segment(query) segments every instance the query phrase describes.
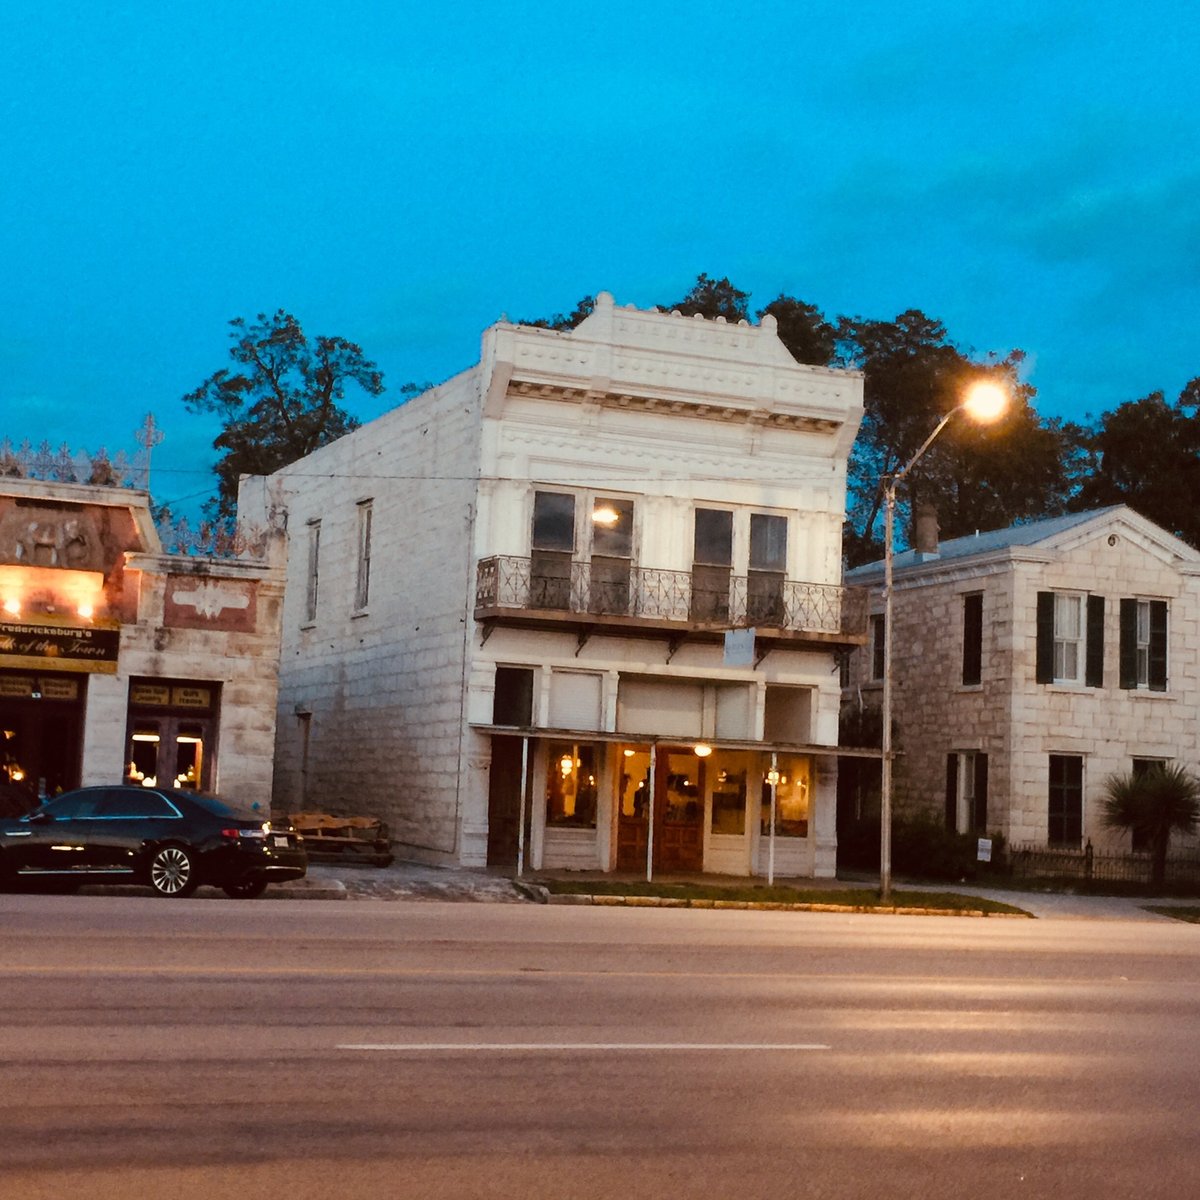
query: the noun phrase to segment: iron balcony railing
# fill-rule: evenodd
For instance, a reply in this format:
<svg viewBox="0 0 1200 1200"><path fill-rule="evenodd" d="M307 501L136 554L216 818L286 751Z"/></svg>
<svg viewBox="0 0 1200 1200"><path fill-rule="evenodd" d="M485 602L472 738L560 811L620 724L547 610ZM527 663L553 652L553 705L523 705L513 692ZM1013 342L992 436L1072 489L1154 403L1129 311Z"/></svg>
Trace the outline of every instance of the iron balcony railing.
<svg viewBox="0 0 1200 1200"><path fill-rule="evenodd" d="M689 572L635 567L621 560L603 559L584 562L557 556L536 557L494 556L478 562L475 611L492 614L503 610L648 620L716 628L758 627L839 637L864 638L867 628L867 594L865 589L787 580L769 571L736 577L725 568L699 567Z"/></svg>

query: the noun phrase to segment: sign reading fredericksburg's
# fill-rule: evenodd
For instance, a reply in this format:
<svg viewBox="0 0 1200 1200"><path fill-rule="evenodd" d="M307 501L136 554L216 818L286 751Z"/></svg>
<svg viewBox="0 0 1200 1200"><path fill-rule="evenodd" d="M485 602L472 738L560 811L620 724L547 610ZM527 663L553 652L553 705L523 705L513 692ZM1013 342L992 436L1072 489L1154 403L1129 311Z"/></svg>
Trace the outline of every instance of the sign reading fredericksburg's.
<svg viewBox="0 0 1200 1200"><path fill-rule="evenodd" d="M0 621L0 667L39 667L67 671L116 674L120 635L118 621L98 621L86 623L59 622L43 618L37 621L26 622Z"/></svg>

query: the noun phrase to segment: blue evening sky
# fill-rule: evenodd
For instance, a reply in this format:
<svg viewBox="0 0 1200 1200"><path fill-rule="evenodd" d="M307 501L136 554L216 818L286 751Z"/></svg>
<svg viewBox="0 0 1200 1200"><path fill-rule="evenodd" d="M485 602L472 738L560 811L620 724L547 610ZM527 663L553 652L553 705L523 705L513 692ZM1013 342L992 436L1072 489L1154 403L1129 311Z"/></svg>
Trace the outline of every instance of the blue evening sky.
<svg viewBox="0 0 1200 1200"><path fill-rule="evenodd" d="M365 420L397 402L401 383L443 379L477 361L480 330L498 318L547 316L602 288L641 307L681 297L701 270L751 291L755 311L782 291L836 313L889 318L911 306L943 320L958 343L981 352L1024 348L1040 412L1078 418L1161 388L1172 398L1200 369L1200 12L1177 2L915 0L910 3L531 3L193 3L8 1L0 21L0 437L134 451L133 429L152 410L167 437L155 454L154 494L186 508L211 492L212 423L185 413L179 398L227 362L227 320L286 307L310 332L355 339L383 370L391 392L378 400L351 391L347 406Z"/></svg>

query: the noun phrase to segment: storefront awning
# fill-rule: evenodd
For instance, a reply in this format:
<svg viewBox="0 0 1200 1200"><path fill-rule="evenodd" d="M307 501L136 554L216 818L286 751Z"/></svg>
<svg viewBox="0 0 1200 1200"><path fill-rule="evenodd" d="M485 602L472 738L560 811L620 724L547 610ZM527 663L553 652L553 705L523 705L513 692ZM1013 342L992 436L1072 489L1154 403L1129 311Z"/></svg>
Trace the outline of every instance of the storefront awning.
<svg viewBox="0 0 1200 1200"><path fill-rule="evenodd" d="M477 733L544 740L583 742L603 742L648 745L652 744L677 746L702 743L716 750L756 751L766 753L806 754L816 757L845 757L880 759L882 752L878 747L848 747L785 742L774 742L640 733L516 726L471 723L470 728Z"/></svg>

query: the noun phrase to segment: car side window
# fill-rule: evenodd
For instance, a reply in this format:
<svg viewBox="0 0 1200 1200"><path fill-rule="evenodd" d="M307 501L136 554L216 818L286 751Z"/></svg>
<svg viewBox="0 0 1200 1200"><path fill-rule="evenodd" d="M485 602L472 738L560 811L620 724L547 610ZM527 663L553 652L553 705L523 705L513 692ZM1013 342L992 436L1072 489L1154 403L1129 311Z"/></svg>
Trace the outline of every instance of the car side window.
<svg viewBox="0 0 1200 1200"><path fill-rule="evenodd" d="M48 802L37 811L56 821L88 819L96 815L106 789L92 789L65 795Z"/></svg>
<svg viewBox="0 0 1200 1200"><path fill-rule="evenodd" d="M175 818L179 816L178 811L162 796L156 792L137 788L113 788L107 790L100 813L102 817L111 819L164 818Z"/></svg>

